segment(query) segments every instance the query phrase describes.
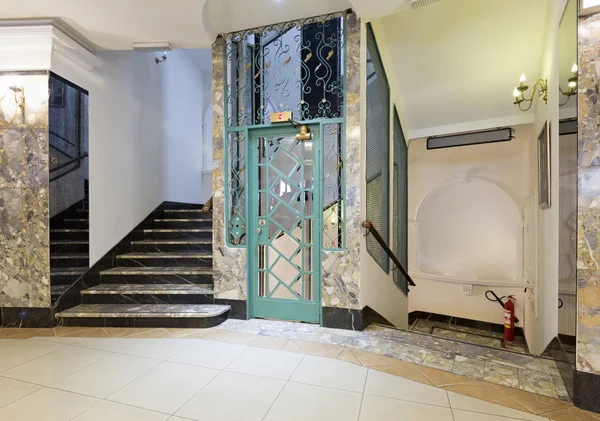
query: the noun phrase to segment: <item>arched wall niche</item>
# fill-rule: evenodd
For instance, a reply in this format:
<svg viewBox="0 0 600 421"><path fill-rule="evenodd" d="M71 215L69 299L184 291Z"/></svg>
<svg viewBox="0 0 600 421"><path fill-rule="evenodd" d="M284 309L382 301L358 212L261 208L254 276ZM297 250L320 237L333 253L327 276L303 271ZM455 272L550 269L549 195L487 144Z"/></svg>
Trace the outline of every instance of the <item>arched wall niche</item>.
<svg viewBox="0 0 600 421"><path fill-rule="evenodd" d="M494 182L481 178L474 178L466 174L459 178L450 180L434 188L423 200L416 209L416 230L415 246L417 253L417 271L451 278L467 280L486 280L514 282L521 277L522 255L522 216L521 207L506 190Z"/></svg>

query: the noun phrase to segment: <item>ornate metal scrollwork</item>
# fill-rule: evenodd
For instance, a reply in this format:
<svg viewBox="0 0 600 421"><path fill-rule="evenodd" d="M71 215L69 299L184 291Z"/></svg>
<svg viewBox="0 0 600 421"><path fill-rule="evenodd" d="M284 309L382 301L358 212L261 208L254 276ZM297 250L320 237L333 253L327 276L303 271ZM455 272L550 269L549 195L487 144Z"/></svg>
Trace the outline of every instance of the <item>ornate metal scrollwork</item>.
<svg viewBox="0 0 600 421"><path fill-rule="evenodd" d="M292 111L294 120L305 121L320 118L342 118L344 109L343 48L344 38L343 13L297 20L228 34L226 40L227 79L226 84L228 120L227 127L251 126L265 123L270 113L275 112Z"/></svg>

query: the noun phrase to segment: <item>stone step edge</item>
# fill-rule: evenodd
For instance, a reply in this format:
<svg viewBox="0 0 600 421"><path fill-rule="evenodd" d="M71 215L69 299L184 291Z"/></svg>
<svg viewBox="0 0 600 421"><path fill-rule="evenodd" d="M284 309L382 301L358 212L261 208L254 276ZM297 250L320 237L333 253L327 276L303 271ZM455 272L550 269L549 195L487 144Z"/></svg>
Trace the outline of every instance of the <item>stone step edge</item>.
<svg viewBox="0 0 600 421"><path fill-rule="evenodd" d="M131 289L122 289L123 285L115 284L103 284L87 289L81 291L81 295L192 295L196 294L213 295L214 291L209 284L195 285L169 284L126 284ZM158 285L165 288L159 292L147 287ZM169 291L169 288L174 286L185 287L188 291L178 288Z"/></svg>
<svg viewBox="0 0 600 421"><path fill-rule="evenodd" d="M137 312L130 311L114 312L116 311L105 312L101 311L101 307L108 306L118 309L119 305L89 305L83 304L65 311L57 313L54 317L61 318L117 318L121 317L126 318L185 318L206 318L219 316L231 310L230 305L217 305L213 304L199 305L177 305L167 304L163 305L157 304L135 306ZM215 310L210 313L201 313L177 312L177 308L188 308L191 306L199 306ZM159 312L143 311L158 306L172 307L172 311L166 312ZM99 311L91 312L86 311L91 306L100 307ZM132 305L122 305L124 311Z"/></svg>
<svg viewBox="0 0 600 421"><path fill-rule="evenodd" d="M117 256L117 259L179 259L189 259L193 258L202 259L213 259L213 253L188 253L166 252L162 253L158 252L157 253L149 252L147 253L128 253Z"/></svg>
<svg viewBox="0 0 600 421"><path fill-rule="evenodd" d="M100 272L100 275L116 275L120 276L143 275L212 275L214 272L212 268L202 267L189 267L181 266L183 267L178 267L174 270L164 271L160 271L165 267L118 267L105 270Z"/></svg>

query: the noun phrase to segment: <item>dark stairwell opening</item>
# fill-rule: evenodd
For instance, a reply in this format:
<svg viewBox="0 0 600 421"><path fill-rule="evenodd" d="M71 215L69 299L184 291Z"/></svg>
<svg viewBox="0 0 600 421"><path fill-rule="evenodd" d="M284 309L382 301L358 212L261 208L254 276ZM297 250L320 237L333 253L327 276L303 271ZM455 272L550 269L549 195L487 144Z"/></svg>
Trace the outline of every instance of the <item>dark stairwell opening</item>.
<svg viewBox="0 0 600 421"><path fill-rule="evenodd" d="M50 262L51 266L50 277L52 305L89 268L89 174L88 161L89 131L88 92L57 75L51 73L49 80L49 173L50 184L49 188L50 208Z"/></svg>

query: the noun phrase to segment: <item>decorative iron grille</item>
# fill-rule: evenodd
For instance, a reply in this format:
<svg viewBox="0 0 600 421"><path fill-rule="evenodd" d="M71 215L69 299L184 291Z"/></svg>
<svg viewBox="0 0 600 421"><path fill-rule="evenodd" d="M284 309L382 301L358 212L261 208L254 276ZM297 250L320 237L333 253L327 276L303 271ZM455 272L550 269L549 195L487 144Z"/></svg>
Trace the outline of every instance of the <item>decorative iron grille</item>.
<svg viewBox="0 0 600 421"><path fill-rule="evenodd" d="M344 145L345 132L343 123L327 123L323 125L323 248L326 250L339 250L344 248L345 241L344 216L345 211L344 204L345 179L344 158L345 154Z"/></svg>
<svg viewBox="0 0 600 421"><path fill-rule="evenodd" d="M227 162L229 169L229 176L227 181L228 195L227 232L228 244L234 246L242 246L246 244L246 194L245 190L246 162L245 150L246 144L246 131L238 131L227 133Z"/></svg>
<svg viewBox="0 0 600 421"><path fill-rule="evenodd" d="M226 63L227 127L235 127L265 124L268 120L269 114L274 112L291 111L294 119L300 121L339 118L344 115L344 58L343 54L344 34L344 13L336 13L236 32L226 35Z"/></svg>
<svg viewBox="0 0 600 421"><path fill-rule="evenodd" d="M390 146L390 91L389 86L372 28L368 23L367 28L367 72L366 105L366 212L367 218L372 222L387 244L389 244L389 206L390 190L389 186ZM389 274L389 258L387 254L373 236L367 236L366 245L369 253L385 272Z"/></svg>
<svg viewBox="0 0 600 421"><path fill-rule="evenodd" d="M394 145L394 159L393 192L394 196L393 205L393 223L394 241L393 252L404 268L408 270L408 177L408 154L406 142L403 134L399 116L396 109L394 109L393 133ZM408 281L397 267L393 272L393 280L395 284L404 294L408 294Z"/></svg>
<svg viewBox="0 0 600 421"><path fill-rule="evenodd" d="M226 207L227 245L234 247L246 247L246 233L245 152L248 130L255 126L267 124L271 113L276 112L291 111L294 119L300 121L322 120L323 139L324 187L323 191L324 249L339 250L345 247L344 209L345 179L343 160L345 152L344 121L345 99L344 12L286 22L232 33L225 35L225 85L226 175Z"/></svg>

